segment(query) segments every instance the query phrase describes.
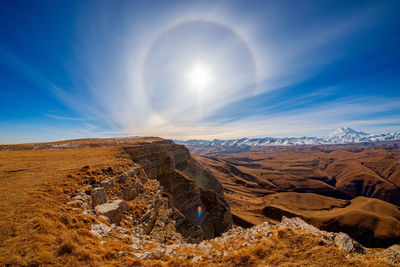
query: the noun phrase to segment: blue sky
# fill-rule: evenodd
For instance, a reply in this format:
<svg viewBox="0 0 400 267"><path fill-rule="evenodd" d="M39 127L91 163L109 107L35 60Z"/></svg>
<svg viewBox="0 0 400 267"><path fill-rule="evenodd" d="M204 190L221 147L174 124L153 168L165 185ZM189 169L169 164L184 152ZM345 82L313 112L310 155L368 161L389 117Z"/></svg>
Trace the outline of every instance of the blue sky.
<svg viewBox="0 0 400 267"><path fill-rule="evenodd" d="M322 136L341 126L347 126L370 133L400 131L400 13L400 1L2 1L0 11L0 90L2 98L0 109L0 143L13 143L56 140L87 137L130 136L158 136L177 139L201 138L205 139L271 136Z"/></svg>

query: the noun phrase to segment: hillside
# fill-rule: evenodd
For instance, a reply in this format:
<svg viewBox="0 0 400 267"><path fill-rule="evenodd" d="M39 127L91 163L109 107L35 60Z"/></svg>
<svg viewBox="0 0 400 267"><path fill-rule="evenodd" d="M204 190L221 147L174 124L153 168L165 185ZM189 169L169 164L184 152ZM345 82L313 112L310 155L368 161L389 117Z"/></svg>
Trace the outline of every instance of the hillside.
<svg viewBox="0 0 400 267"><path fill-rule="evenodd" d="M300 217L318 227L331 231L344 231L363 244L369 246L387 246L400 242L400 221L399 212L400 190L397 177L399 172L400 152L392 143L372 145L322 146L278 147L254 147L244 152L229 152L224 149L211 148L203 151L208 155L196 155L195 158L205 164L221 182L225 190L226 197L231 204L232 213L248 223L257 224L267 219L272 222L279 221L282 216L295 216Z"/></svg>
<svg viewBox="0 0 400 267"><path fill-rule="evenodd" d="M391 266L399 262L400 249L396 246L386 249L367 249L342 234L323 232L297 219L282 219L281 223L275 226L266 222L248 229L233 225L229 205L215 176L199 161L199 157L189 154L186 148L158 138L99 139L64 141L55 143L3 146L0 155L0 265L98 266L102 265L171 266L245 266L276 265L289 266L294 264L316 266L326 265L359 266ZM277 199L274 205L283 208L284 204ZM333 206L340 206L348 200L339 200ZM325 208L331 204L327 203L320 206ZM233 222L239 219L234 216Z"/></svg>

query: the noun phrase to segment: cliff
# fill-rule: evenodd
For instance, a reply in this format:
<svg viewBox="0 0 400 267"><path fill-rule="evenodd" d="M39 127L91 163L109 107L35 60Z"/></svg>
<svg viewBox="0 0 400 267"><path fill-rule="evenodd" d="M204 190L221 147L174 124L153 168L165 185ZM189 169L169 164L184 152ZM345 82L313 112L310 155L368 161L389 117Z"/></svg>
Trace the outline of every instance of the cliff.
<svg viewBox="0 0 400 267"><path fill-rule="evenodd" d="M136 146L125 147L125 151L133 161L141 165L150 178L158 180L163 187L165 191L171 195L175 206L183 216L177 216L177 231L194 242L198 242L204 239L209 239L220 235L231 228L232 224L232 217L228 202L224 199L222 186L212 174L191 156L187 148L181 145L177 145L169 140L151 143L142 143ZM201 216L197 213L200 208L202 212Z"/></svg>
<svg viewBox="0 0 400 267"><path fill-rule="evenodd" d="M232 217L220 186L213 176L183 147L158 138L116 138L108 139L71 140L45 144L33 144L17 145L0 152L0 265L11 266L226 266L276 266L280 265L329 266L395 266L400 263L400 250L397 244L386 249L364 247L343 233L334 233L322 231L297 218L284 218L274 226L266 222L247 229L235 226L230 229ZM236 217L235 222L250 227L247 223Z"/></svg>

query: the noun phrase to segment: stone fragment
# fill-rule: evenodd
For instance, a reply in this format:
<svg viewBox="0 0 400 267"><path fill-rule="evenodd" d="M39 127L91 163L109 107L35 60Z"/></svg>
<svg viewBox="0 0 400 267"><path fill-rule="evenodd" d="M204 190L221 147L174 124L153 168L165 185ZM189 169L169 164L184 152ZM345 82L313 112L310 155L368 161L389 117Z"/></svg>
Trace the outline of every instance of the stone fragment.
<svg viewBox="0 0 400 267"><path fill-rule="evenodd" d="M161 201L159 199L155 204L153 210L151 211L150 218L149 222L145 230L145 234L147 235L151 233L151 232L154 227L155 222L157 218L159 209L161 205Z"/></svg>
<svg viewBox="0 0 400 267"><path fill-rule="evenodd" d="M137 165L133 167L133 168L126 172L118 176L118 178L121 182L125 182L130 178L137 177L139 181L143 184L145 184L146 183L148 178L146 174L142 168L141 169L140 165Z"/></svg>
<svg viewBox="0 0 400 267"><path fill-rule="evenodd" d="M99 218L101 218L106 221L106 222L111 223L110 219L107 217L103 215L100 215Z"/></svg>
<svg viewBox="0 0 400 267"><path fill-rule="evenodd" d="M114 186L115 180L115 178L107 178L107 179L101 182L100 185L102 187L106 190L108 190L113 184Z"/></svg>
<svg viewBox="0 0 400 267"><path fill-rule="evenodd" d="M339 233L335 236L334 243L339 249L343 249L344 251L349 252L353 251L354 247L353 246L352 240L347 234L343 233Z"/></svg>
<svg viewBox="0 0 400 267"><path fill-rule="evenodd" d="M363 253L364 253L364 250L360 244L354 240L349 236L345 233L340 232L340 233L335 234L334 243L338 248L350 253L350 252Z"/></svg>
<svg viewBox="0 0 400 267"><path fill-rule="evenodd" d="M132 237L132 242L131 247L136 250L141 249L142 246L141 243L140 239L136 237Z"/></svg>
<svg viewBox="0 0 400 267"><path fill-rule="evenodd" d="M112 223L119 224L123 216L125 211L129 210L131 207L125 202L121 200L114 200L110 202L109 202L96 206L96 211L101 215L103 215L109 218Z"/></svg>
<svg viewBox="0 0 400 267"><path fill-rule="evenodd" d="M193 257L194 258L190 261L193 262L197 262L202 260L202 257L200 256L197 256Z"/></svg>
<svg viewBox="0 0 400 267"><path fill-rule="evenodd" d="M143 186L139 180L136 181L136 182L131 185L128 186L123 188L118 192L117 191L117 196L118 196L127 201L132 200L134 199L143 188Z"/></svg>
<svg viewBox="0 0 400 267"><path fill-rule="evenodd" d="M93 210L84 210L82 213L82 214L90 216L96 217L96 212Z"/></svg>
<svg viewBox="0 0 400 267"><path fill-rule="evenodd" d="M398 245L393 245L387 248L387 249L383 251L384 258L389 262L393 264L399 264L400 262L400 246Z"/></svg>
<svg viewBox="0 0 400 267"><path fill-rule="evenodd" d="M93 206L96 206L107 202L107 196L105 191L104 188L100 187L98 188L94 188L96 189L91 190L91 194Z"/></svg>
<svg viewBox="0 0 400 267"><path fill-rule="evenodd" d="M99 237L104 237L109 236L112 232L112 228L106 225L107 224L100 223L96 223L98 224L93 224L91 228L91 233Z"/></svg>

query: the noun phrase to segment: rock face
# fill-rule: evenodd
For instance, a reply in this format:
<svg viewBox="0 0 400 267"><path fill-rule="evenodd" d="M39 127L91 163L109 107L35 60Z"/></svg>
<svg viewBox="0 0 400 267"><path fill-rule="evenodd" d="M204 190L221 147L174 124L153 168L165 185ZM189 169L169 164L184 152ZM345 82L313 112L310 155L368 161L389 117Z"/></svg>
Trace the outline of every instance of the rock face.
<svg viewBox="0 0 400 267"><path fill-rule="evenodd" d="M315 234L319 236L324 236L329 239L324 241L331 243L340 249L341 249L348 253L355 253L364 254L366 251L361 244L354 240L349 236L345 233L340 232L340 233L329 232L321 230L307 223L301 219L297 217L292 218L282 217L282 222L275 227L280 228L286 228L299 229L307 231Z"/></svg>
<svg viewBox="0 0 400 267"><path fill-rule="evenodd" d="M96 206L107 202L107 198L106 193L104 189L105 188L100 187L98 188L96 188L91 191L92 202L93 206Z"/></svg>
<svg viewBox="0 0 400 267"><path fill-rule="evenodd" d="M129 200L133 200L141 190L142 190L143 186L139 180L138 181L128 186L121 189L117 194L119 196L123 199L129 201Z"/></svg>
<svg viewBox="0 0 400 267"><path fill-rule="evenodd" d="M115 184L115 180L117 179L114 178L109 178L105 180L100 183L100 186L104 188L106 190L108 190L111 186Z"/></svg>
<svg viewBox="0 0 400 267"><path fill-rule="evenodd" d="M186 238L190 238L192 242L198 242L204 239L209 239L220 235L232 227L232 217L229 205L223 195L223 190L221 185L215 177L205 168L201 164L191 157L188 149L181 145L177 145L170 141L163 141L155 143L146 143L135 146L125 148L125 151L133 161L140 164L150 178L157 179L167 192L172 196L173 204L179 212L175 216L177 230Z"/></svg>
<svg viewBox="0 0 400 267"><path fill-rule="evenodd" d="M122 218L124 214L124 212L130 209L129 205L127 203L123 201L118 199L119 200L114 200L110 202L106 203L96 206L96 211L101 215L103 215L109 218L112 223L114 223L118 225Z"/></svg>

